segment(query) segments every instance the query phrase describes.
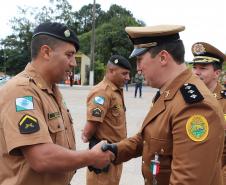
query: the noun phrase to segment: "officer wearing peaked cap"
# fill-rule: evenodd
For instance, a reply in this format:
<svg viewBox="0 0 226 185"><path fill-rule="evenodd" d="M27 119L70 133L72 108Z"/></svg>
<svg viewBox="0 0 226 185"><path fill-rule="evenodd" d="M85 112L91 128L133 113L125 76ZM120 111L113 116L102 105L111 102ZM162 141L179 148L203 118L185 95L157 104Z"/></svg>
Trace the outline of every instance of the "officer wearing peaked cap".
<svg viewBox="0 0 226 185"><path fill-rule="evenodd" d="M113 144L117 149L115 164L130 160L132 158L142 156L142 173L144 177L145 185L151 185L155 184L162 185L176 185L180 184L187 185L202 185L206 184L213 185L222 185L221 162L221 157L223 149L224 134L223 129L224 119L222 110L217 101L202 81L188 69L184 63L184 48L182 40L180 39L179 32L184 30L185 26L173 25L158 25L160 26L140 27L128 27L125 29L134 45L134 49L130 57L137 57L137 67L142 70L148 85L160 89L153 100L153 105L145 118L141 129L138 134L132 137Z"/></svg>
<svg viewBox="0 0 226 185"><path fill-rule="evenodd" d="M216 99L218 100L221 105L223 109L225 120L226 118L226 90L224 89L223 88L219 82L219 77L221 73L223 64L226 60L226 55L212 45L205 42L197 42L192 45L192 52L194 56L194 58L192 62L193 66L193 71L206 85L213 94ZM226 142L224 145L223 157L222 160L224 180L224 184L226 185ZM226 130L226 125L225 128Z"/></svg>
<svg viewBox="0 0 226 185"><path fill-rule="evenodd" d="M107 64L105 77L100 83L93 87L89 94L87 98L87 121L82 134L82 138L84 142L89 142L89 146L91 147L101 140L106 140L110 143L118 142L126 138L127 133L126 128L126 120L124 99L123 92L123 87L126 81L130 80L130 76L131 65L127 59L119 55L112 55ZM90 168L87 171L87 178L86 185L119 185L119 183L122 171L122 164L116 165L112 164L106 169L101 171L96 169Z"/></svg>
<svg viewBox="0 0 226 185"><path fill-rule="evenodd" d="M101 148L102 142L91 150L79 152L75 151L75 138L73 124L69 110L65 106L62 96L56 84L65 79L72 68L76 66L75 55L79 48L79 42L74 32L62 24L47 22L39 25L34 31L31 43L32 60L21 73L17 75L3 86L0 91L1 96L0 99L0 144L0 164L1 168L0 173L0 185L68 185L74 174L76 169L90 165L101 168L107 165L114 157L111 152L102 152Z"/></svg>

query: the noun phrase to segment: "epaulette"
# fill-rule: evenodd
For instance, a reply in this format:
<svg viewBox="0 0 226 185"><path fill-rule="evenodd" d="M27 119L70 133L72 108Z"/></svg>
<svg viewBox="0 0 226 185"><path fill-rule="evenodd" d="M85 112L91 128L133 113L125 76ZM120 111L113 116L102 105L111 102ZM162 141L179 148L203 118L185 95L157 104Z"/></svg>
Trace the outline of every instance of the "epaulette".
<svg viewBox="0 0 226 185"><path fill-rule="evenodd" d="M191 84L187 83L189 84L184 84L180 89L182 95L185 101L185 102L190 104L199 102L203 100L204 98L197 88L194 84Z"/></svg>
<svg viewBox="0 0 226 185"><path fill-rule="evenodd" d="M226 98L226 90L223 90L220 92L222 97L225 98Z"/></svg>

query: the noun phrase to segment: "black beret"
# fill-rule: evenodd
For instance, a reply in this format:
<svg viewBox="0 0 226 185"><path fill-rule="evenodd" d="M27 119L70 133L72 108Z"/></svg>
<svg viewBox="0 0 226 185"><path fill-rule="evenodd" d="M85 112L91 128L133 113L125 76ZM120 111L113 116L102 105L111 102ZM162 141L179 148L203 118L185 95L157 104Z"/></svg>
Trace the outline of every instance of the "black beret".
<svg viewBox="0 0 226 185"><path fill-rule="evenodd" d="M52 36L56 38L60 39L64 41L72 43L75 47L77 52L79 49L79 41L75 33L71 30L65 25L60 23L54 22L45 22L36 27L33 33L32 39L33 38L38 35L47 35Z"/></svg>
<svg viewBox="0 0 226 185"><path fill-rule="evenodd" d="M127 59L122 56L118 55L112 55L110 59L109 58L109 62L113 64L121 67L125 69L131 70L131 68L132 68L130 63Z"/></svg>

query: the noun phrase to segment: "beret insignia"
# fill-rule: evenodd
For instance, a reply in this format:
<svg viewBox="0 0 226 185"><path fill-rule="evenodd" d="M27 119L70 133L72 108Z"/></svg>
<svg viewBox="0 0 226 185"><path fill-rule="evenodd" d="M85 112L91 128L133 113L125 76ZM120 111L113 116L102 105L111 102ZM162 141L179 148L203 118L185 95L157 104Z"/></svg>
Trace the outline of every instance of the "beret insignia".
<svg viewBox="0 0 226 185"><path fill-rule="evenodd" d="M191 140L196 141L196 142L205 140L208 135L209 129L208 123L206 119L206 118L201 115L192 115L188 120L186 124L186 131L188 136Z"/></svg>
<svg viewBox="0 0 226 185"><path fill-rule="evenodd" d="M223 90L220 92L222 97L225 98L226 98L226 90Z"/></svg>
<svg viewBox="0 0 226 185"><path fill-rule="evenodd" d="M114 59L114 63L117 64L119 62L117 58L115 61Z"/></svg>
<svg viewBox="0 0 226 185"><path fill-rule="evenodd" d="M102 112L101 109L97 108L94 108L92 111L92 116L97 117L101 117Z"/></svg>
<svg viewBox="0 0 226 185"><path fill-rule="evenodd" d="M204 98L197 88L194 84L191 84L187 83L189 84L184 84L180 89L182 95L185 101L185 102L190 104L199 102L203 100Z"/></svg>
<svg viewBox="0 0 226 185"><path fill-rule="evenodd" d="M23 134L28 134L36 132L40 130L39 124L37 119L35 117L28 115L24 115L21 119L18 125L19 127L20 133Z"/></svg>
<svg viewBox="0 0 226 185"><path fill-rule="evenodd" d="M70 37L70 31L69 30L65 30L64 33L65 37Z"/></svg>

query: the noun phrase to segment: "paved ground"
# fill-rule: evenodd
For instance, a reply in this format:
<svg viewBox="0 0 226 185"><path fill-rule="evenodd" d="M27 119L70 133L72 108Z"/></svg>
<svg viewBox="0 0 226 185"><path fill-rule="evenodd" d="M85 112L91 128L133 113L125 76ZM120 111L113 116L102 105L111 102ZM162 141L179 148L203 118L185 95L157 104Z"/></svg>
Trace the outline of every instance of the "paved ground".
<svg viewBox="0 0 226 185"><path fill-rule="evenodd" d="M143 94L142 98L134 98L134 87L129 87L129 90L124 93L125 97L125 101L127 109L126 113L127 119L127 124L128 136L133 136L139 130L143 120L146 114L152 105L151 101L156 91L156 90L149 87L143 87ZM81 131L84 126L86 118L86 98L88 94L90 87L76 87L61 87L61 91L63 94L66 103L68 107L71 111L75 124L76 142L77 150L87 149L88 146L81 141ZM143 185L143 178L141 172L141 158L136 158L124 163L123 173L121 178L120 185ZM85 185L85 176L86 168L78 170L72 181L72 185Z"/></svg>

